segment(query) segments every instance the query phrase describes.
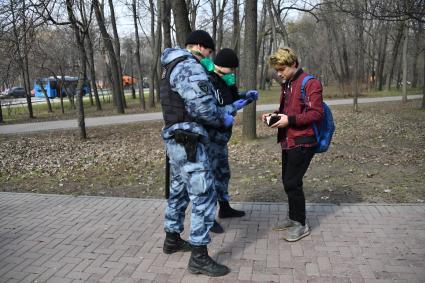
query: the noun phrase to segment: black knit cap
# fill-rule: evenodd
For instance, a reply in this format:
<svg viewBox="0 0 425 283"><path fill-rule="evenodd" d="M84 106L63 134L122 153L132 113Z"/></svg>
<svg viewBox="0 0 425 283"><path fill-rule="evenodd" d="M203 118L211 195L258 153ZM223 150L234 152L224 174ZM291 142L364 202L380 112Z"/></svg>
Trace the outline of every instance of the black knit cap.
<svg viewBox="0 0 425 283"><path fill-rule="evenodd" d="M191 44L199 44L205 47L205 48L209 48L213 50L215 50L215 46L214 42L212 38L209 34L208 32L201 30L196 30L192 32L191 32L187 38L186 41L186 45Z"/></svg>
<svg viewBox="0 0 425 283"><path fill-rule="evenodd" d="M236 54L232 49L228 48L223 48L217 53L215 58L214 60L214 64L221 67L234 68L240 67L239 66L239 62L238 58Z"/></svg>

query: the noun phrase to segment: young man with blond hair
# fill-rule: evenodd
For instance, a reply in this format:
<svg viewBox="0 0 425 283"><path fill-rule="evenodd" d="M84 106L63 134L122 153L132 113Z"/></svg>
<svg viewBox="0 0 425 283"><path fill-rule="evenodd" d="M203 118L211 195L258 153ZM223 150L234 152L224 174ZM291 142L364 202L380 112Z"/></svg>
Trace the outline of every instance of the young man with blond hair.
<svg viewBox="0 0 425 283"><path fill-rule="evenodd" d="M315 78L308 80L305 86L305 98L303 99L301 93L302 81L308 74L303 71L299 66L299 61L297 56L293 50L289 48L279 48L269 59L269 63L276 71L279 77L284 80L281 89L280 106L278 110L273 113L266 113L262 115L262 120L266 121L268 116L278 116L280 119L270 126L278 129L278 141L281 145L282 151L282 178L284 189L288 198L288 215L273 230L288 230L284 239L291 242L296 241L310 234L310 231L306 219L305 199L303 189L303 178L314 155L314 148L317 144L313 127L314 124L319 122L323 114L322 101L323 103L321 83Z"/></svg>

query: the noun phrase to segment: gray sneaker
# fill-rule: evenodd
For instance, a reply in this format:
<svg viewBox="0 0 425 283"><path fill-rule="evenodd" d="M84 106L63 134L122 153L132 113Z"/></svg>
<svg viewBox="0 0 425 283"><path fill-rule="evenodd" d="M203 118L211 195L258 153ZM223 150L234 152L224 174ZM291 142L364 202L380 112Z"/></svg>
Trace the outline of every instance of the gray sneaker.
<svg viewBox="0 0 425 283"><path fill-rule="evenodd" d="M294 224L293 226L288 228L287 234L286 236L281 239L283 239L289 242L294 242L299 240L304 237L308 236L310 234L310 230L307 224L304 227L301 223L294 221L293 220Z"/></svg>
<svg viewBox="0 0 425 283"><path fill-rule="evenodd" d="M297 222L293 220L292 221L289 217L285 217L287 218L282 222L279 222L278 225L273 228L274 231L282 231L294 226Z"/></svg>

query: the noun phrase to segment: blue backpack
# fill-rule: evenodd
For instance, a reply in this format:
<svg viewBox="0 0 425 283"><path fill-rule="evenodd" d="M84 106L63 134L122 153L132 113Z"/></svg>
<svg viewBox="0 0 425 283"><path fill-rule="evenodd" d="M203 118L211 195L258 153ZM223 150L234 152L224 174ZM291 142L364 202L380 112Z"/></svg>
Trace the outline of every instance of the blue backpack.
<svg viewBox="0 0 425 283"><path fill-rule="evenodd" d="M316 124L313 124L313 127L318 144L315 148L315 153L321 153L327 151L330 145L333 134L335 130L335 127L333 119L332 113L328 105L323 101L323 115L320 121L320 125L319 130ZM301 96L305 104L305 86L308 81L315 77L308 75L303 79L301 87Z"/></svg>

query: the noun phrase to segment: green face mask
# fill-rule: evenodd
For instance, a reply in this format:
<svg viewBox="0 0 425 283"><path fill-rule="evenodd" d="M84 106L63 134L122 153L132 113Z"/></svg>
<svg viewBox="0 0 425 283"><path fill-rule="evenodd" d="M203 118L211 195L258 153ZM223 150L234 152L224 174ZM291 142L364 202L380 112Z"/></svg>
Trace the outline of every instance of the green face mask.
<svg viewBox="0 0 425 283"><path fill-rule="evenodd" d="M230 74L226 74L222 76L222 78L226 84L226 85L231 86L235 85L236 83L236 77L234 73L228 73Z"/></svg>
<svg viewBox="0 0 425 283"><path fill-rule="evenodd" d="M214 64L211 58L207 57L204 57L204 58L200 60L201 65L208 71L211 72L214 70Z"/></svg>

